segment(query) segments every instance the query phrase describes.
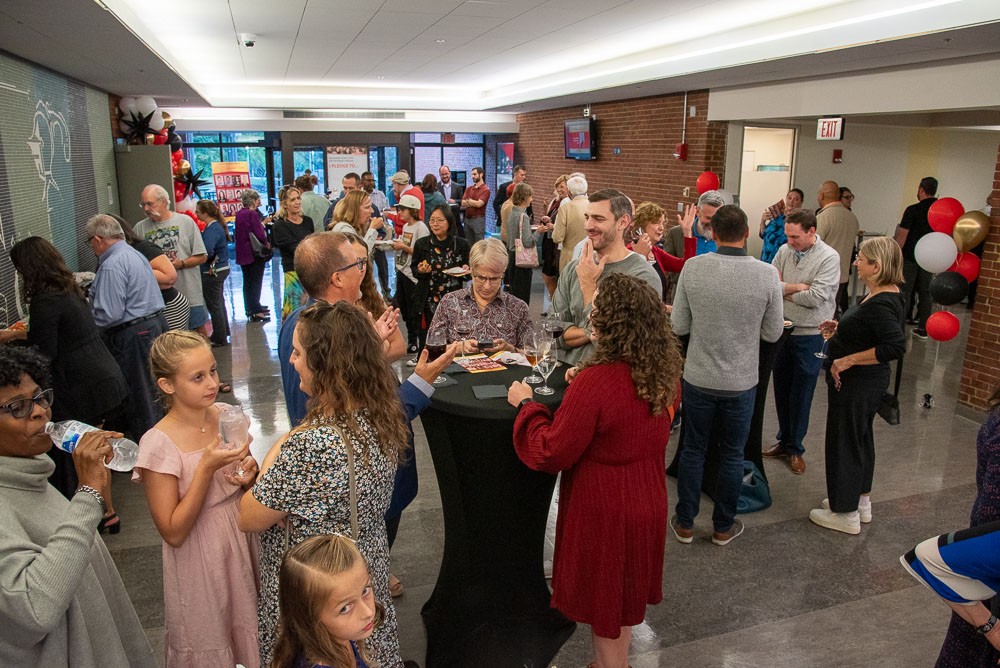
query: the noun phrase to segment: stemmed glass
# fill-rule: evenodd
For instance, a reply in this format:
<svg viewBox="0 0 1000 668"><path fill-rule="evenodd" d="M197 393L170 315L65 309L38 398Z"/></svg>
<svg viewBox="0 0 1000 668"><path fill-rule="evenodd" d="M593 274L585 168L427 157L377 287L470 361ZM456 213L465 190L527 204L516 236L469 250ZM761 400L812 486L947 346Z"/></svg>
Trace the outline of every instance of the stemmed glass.
<svg viewBox="0 0 1000 668"><path fill-rule="evenodd" d="M545 331L549 333L550 337L554 340L559 338L563 333L565 328L565 324L562 311L550 311L543 322L543 327Z"/></svg>
<svg viewBox="0 0 1000 668"><path fill-rule="evenodd" d="M546 385L548 378L556 367L558 362L550 349L545 351L545 354L540 356L537 361L537 368L543 377L544 381L542 387L535 387L534 392L541 395L551 395L556 391Z"/></svg>
<svg viewBox="0 0 1000 668"><path fill-rule="evenodd" d="M524 381L530 384L537 384L542 383L544 379L537 373L537 365L539 357L547 350L545 346L550 343L551 339L548 333L541 326L537 326L532 332L530 337L527 342L524 350L526 358L532 368L532 374L525 378Z"/></svg>
<svg viewBox="0 0 1000 668"><path fill-rule="evenodd" d="M827 353L828 343L835 333L835 328L821 328L820 332L824 340L821 351L814 353L815 357L822 359L827 359L830 357Z"/></svg>
<svg viewBox="0 0 1000 668"><path fill-rule="evenodd" d="M250 421L240 406L236 405L220 406L219 425L219 433L221 442L218 448L224 450L233 450L241 448L249 441L249 427ZM234 473L241 478L245 473L241 462L236 465Z"/></svg>
<svg viewBox="0 0 1000 668"><path fill-rule="evenodd" d="M466 358L466 341L472 331L473 327L472 319L468 309L462 309L458 318L455 324L455 329L460 338L462 345L462 357Z"/></svg>
<svg viewBox="0 0 1000 668"><path fill-rule="evenodd" d="M425 345L428 355L427 361L432 362L445 353L447 349L447 339L446 334L443 328L436 328L429 331L426 338ZM438 375L433 382L434 385L439 385L448 381L447 377L443 375Z"/></svg>

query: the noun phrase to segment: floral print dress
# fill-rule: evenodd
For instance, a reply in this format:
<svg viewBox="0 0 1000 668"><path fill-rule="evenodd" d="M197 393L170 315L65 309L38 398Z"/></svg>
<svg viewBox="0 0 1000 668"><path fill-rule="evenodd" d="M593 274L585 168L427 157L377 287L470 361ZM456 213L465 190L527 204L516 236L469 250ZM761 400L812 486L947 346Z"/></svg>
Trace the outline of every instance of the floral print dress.
<svg viewBox="0 0 1000 668"><path fill-rule="evenodd" d="M423 312L426 324L430 323L442 298L447 294L463 288L463 279L443 273L447 269L469 265L469 246L467 240L452 235L440 241L432 235L418 240L414 250L413 267L425 260L431 267L432 271L427 275L416 270L421 289L426 290Z"/></svg>
<svg viewBox="0 0 1000 668"><path fill-rule="evenodd" d="M396 463L382 453L366 410L353 413L361 432L349 432L342 416L335 421L340 433L330 423L316 424L292 434L284 443L276 460L260 477L252 490L254 497L265 506L288 513L289 534L278 524L261 534L260 567L261 582L258 613L261 665L270 665L279 612L278 573L284 550L312 536L339 533L354 538L368 565L376 599L385 606L385 619L368 641L370 656L382 668L399 668L403 665L399 651L396 615L389 590L389 549L384 518L392 494ZM348 438L353 449L358 510L358 536L352 536L349 488L349 465L341 433Z"/></svg>

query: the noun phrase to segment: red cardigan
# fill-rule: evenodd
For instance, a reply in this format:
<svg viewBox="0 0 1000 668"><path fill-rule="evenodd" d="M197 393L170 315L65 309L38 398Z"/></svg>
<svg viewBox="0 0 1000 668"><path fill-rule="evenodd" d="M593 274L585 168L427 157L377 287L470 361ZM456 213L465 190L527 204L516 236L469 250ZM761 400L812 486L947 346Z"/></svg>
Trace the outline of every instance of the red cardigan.
<svg viewBox="0 0 1000 668"><path fill-rule="evenodd" d="M684 237L684 258L678 258L655 246L651 247L656 263L664 274L673 273L679 273L687 259L695 256L697 249L697 240L693 237ZM633 245L629 244L628 248L631 250Z"/></svg>

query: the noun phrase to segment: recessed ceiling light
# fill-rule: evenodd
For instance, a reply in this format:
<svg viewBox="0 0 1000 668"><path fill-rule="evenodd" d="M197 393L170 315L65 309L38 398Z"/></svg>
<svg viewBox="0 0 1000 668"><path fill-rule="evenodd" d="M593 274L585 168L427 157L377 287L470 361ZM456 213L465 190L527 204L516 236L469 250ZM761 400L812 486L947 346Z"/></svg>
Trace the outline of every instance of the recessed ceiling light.
<svg viewBox="0 0 1000 668"><path fill-rule="evenodd" d="M380 80L384 80L385 77L383 76L377 76L377 79Z"/></svg>
<svg viewBox="0 0 1000 668"><path fill-rule="evenodd" d="M446 43L446 40L444 39L438 39L437 38L436 43L443 44L441 43Z"/></svg>

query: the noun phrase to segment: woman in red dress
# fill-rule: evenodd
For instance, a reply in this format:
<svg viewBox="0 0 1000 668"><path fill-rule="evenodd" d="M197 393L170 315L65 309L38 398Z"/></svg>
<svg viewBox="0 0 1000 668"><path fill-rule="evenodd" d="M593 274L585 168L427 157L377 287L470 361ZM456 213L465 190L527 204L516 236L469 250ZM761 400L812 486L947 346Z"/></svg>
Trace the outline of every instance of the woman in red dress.
<svg viewBox="0 0 1000 668"><path fill-rule="evenodd" d="M673 401L682 366L680 352L658 294L641 280L621 274L610 274L600 282L590 317L596 349L594 356L566 374L573 381L554 417L544 405L531 401L531 387L518 381L509 389L508 402L520 408L514 429L514 443L518 456L529 468L550 473L562 472L553 573L552 605L571 619L591 625L597 668L626 668L632 627L642 622L646 606L662 600L662 571L668 507L664 467L665 451L673 415ZM595 549L594 536L601 537L599 549Z"/></svg>

